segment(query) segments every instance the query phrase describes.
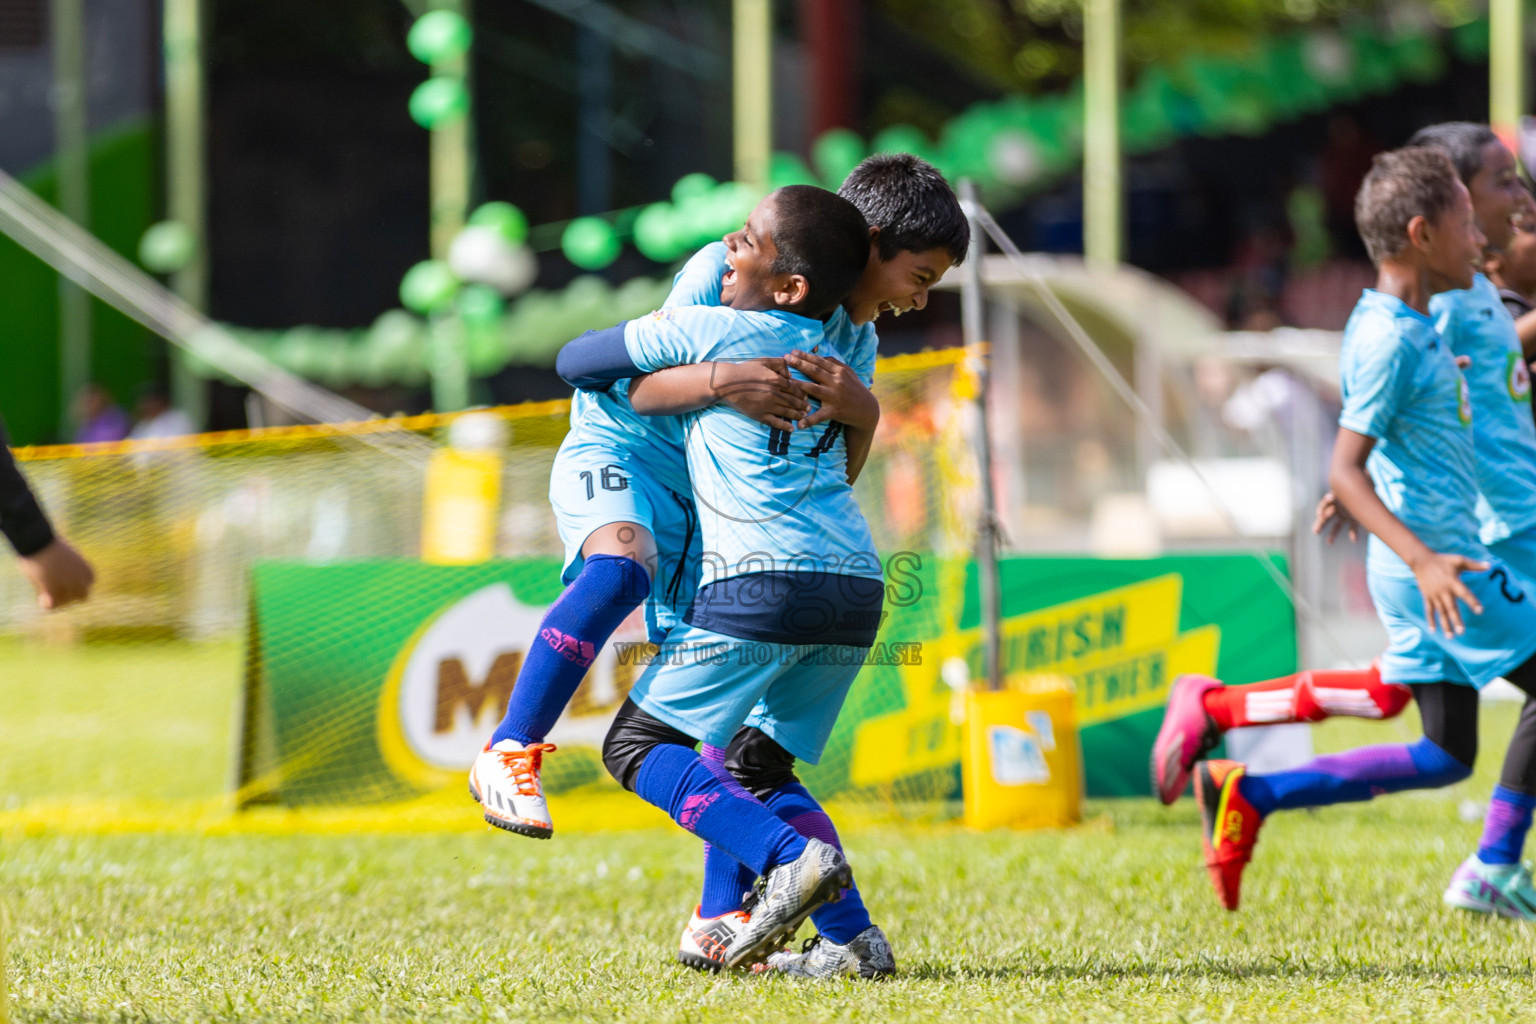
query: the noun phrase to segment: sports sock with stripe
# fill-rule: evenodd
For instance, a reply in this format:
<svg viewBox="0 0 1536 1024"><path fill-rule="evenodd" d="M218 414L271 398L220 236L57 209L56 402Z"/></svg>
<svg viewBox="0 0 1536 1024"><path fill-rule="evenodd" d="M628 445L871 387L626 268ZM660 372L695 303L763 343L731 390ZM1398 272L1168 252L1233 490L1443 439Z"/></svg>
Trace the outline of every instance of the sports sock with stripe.
<svg viewBox="0 0 1536 1024"><path fill-rule="evenodd" d="M693 750L679 745L662 743L651 749L635 776L634 790L640 797L665 811L675 822L760 875L778 865L795 860L803 853L808 842L738 784L731 788Z"/></svg>
<svg viewBox="0 0 1536 1024"><path fill-rule="evenodd" d="M644 601L650 592L650 579L643 565L629 557L598 554L587 557L579 574L547 612L521 666L504 717L493 734L492 743L510 738L524 744L542 742L558 719L608 638L630 613Z"/></svg>
<svg viewBox="0 0 1536 1024"><path fill-rule="evenodd" d="M704 855L704 880L699 913L702 918L709 919L739 910L745 894L753 887L757 876L753 871L724 851L706 841ZM700 750L701 759L718 778L723 774L730 777L724 766L726 750L705 743ZM737 787L745 789L732 778Z"/></svg>
<svg viewBox="0 0 1536 1024"><path fill-rule="evenodd" d="M764 800L768 808L802 836L818 839L835 847L841 852L843 848L834 825L824 810L804 786L797 782L778 788ZM872 922L856 885L843 890L841 900L823 905L811 915L813 923L819 932L835 943L846 944L870 926Z"/></svg>
<svg viewBox="0 0 1536 1024"><path fill-rule="evenodd" d="M1366 801L1382 794L1411 789L1439 788L1467 778L1472 770L1425 737L1412 744L1398 744L1367 747L1317 758L1293 770L1261 775L1245 774L1238 782L1240 792L1262 816L1277 810Z"/></svg>
<svg viewBox="0 0 1536 1024"><path fill-rule="evenodd" d="M1477 855L1480 861L1489 865L1504 865L1520 863L1525 838L1532 825L1533 811L1536 807L1536 796L1524 794L1498 784L1493 791Z"/></svg>
<svg viewBox="0 0 1536 1024"><path fill-rule="evenodd" d="M1313 671L1250 684L1226 686L1208 691L1203 696L1204 708L1222 730L1258 725L1320 721L1333 716L1385 719L1395 717L1412 701L1412 692L1406 685L1382 682L1377 669L1373 666L1369 669Z"/></svg>

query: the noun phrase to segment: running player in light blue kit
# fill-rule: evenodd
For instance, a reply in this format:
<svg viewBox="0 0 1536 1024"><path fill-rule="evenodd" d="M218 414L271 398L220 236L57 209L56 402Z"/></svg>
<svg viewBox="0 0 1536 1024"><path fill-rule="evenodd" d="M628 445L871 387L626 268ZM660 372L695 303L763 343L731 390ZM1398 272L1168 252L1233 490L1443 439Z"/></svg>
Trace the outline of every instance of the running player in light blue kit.
<svg viewBox="0 0 1536 1024"><path fill-rule="evenodd" d="M1469 776L1477 748L1477 690L1501 675L1530 694L1536 688L1536 592L1478 540L1473 407L1456 359L1432 325L1428 305L1433 294L1469 287L1485 240L1474 220L1471 198L1444 152L1412 147L1378 156L1357 197L1356 222L1379 273L1377 289L1366 291L1346 327L1341 363L1343 410L1329 478L1339 499L1371 533L1367 567L1371 596L1391 641L1379 671L1383 681L1412 687L1426 735L1416 743L1362 748L1316 759L1293 770L1257 776L1231 760L1200 762L1195 775L1206 864L1225 907L1236 909L1243 872L1263 821L1276 810L1367 800L1382 793L1443 786ZM1529 811L1489 822L1480 851L1459 868L1445 900L1466 909L1536 920L1536 887L1518 860L1531 820ZM1521 793L1536 793L1536 731L1522 718L1503 765L1504 786Z"/></svg>
<svg viewBox="0 0 1536 1024"><path fill-rule="evenodd" d="M758 778L742 778L693 752L697 740L725 748L745 723L785 755L817 762L851 683L878 630L884 595L882 568L847 477L847 448L838 424L795 430L765 429L723 406L685 415L689 467L702 522L706 554L704 580L685 625L674 630L632 690L605 742L603 758L616 779L765 881L762 898L706 951L710 966L742 966L760 958L810 914L828 941L825 955L783 954L774 966L797 973L881 975L894 969L889 947L864 909L834 836L803 835L799 820L811 810L824 822L825 814L781 762ZM563 374L582 387L636 375L629 394L637 409L646 410L652 369L721 358L773 357L824 344L820 323L805 316L831 309L862 268L854 243L863 219L848 201L818 189L794 185L771 195L754 210L731 256L734 311L703 308L663 311L567 346L560 359ZM847 889L838 906L818 909ZM748 791L766 786L767 800Z"/></svg>
<svg viewBox="0 0 1536 1024"><path fill-rule="evenodd" d="M1479 536L1492 555L1527 582L1536 582L1536 426L1533 422L1529 373L1515 324L1493 283L1481 273L1474 275L1472 287L1434 294L1429 307L1437 330L1455 356L1461 358L1470 399L1478 497L1476 507ZM1453 121L1417 131L1409 143L1445 152L1470 194L1476 220L1489 252L1501 252L1512 243L1515 220L1529 200L1517 176L1515 158L1487 125ZM1517 775L1506 775L1493 791L1479 852L1457 872L1446 898L1465 901L1461 890L1482 885L1477 873L1489 869L1506 873L1519 865L1520 844L1507 841L1512 829L1523 833L1536 806L1536 792ZM1536 733L1536 700L1526 700L1517 734Z"/></svg>
<svg viewBox="0 0 1536 1024"><path fill-rule="evenodd" d="M1481 539L1493 554L1530 581L1536 581L1536 422L1532 419L1530 377L1516 329L1495 285L1479 272L1471 288L1436 294L1429 304L1436 328L1455 355L1471 359L1463 371L1470 391L1479 496L1477 508ZM1513 156L1487 125L1459 122L1431 126L1417 132L1409 144L1439 149L1450 157L1471 196L1478 225L1486 237L1488 250L1503 251L1513 238L1513 219L1523 209L1526 198Z"/></svg>

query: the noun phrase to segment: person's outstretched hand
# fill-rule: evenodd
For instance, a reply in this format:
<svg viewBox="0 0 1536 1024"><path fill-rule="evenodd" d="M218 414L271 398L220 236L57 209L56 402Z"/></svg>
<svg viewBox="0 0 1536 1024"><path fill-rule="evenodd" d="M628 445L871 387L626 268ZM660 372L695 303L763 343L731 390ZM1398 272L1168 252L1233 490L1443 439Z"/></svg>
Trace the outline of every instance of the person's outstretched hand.
<svg viewBox="0 0 1536 1024"><path fill-rule="evenodd" d="M81 554L64 539L56 537L48 546L28 557L19 558L20 569L37 591L39 605L45 609L53 609L87 599L95 578L94 570Z"/></svg>

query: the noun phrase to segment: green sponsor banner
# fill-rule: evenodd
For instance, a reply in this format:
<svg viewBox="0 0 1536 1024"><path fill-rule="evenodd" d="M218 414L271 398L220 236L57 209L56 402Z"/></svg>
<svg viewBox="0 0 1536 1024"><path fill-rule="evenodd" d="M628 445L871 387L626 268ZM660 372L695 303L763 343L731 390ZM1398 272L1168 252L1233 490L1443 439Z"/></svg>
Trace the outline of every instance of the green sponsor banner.
<svg viewBox="0 0 1536 1024"><path fill-rule="evenodd" d="M345 803L408 798L464 782L465 772L504 710L527 647L537 637L543 613L561 591L555 559L535 559L437 567L404 560L312 565L274 561L255 567L240 777L243 800L277 799L290 804ZM1252 555L1197 555L1141 560L1021 557L1002 561L1004 655L1010 681L1061 675L1074 680L1087 788L1090 795L1142 795L1148 792L1147 758L1169 685L1178 674L1194 671L1240 682L1296 671L1295 619L1287 599ZM981 644L974 567L904 553L887 561L887 616L869 661L854 685L822 761L801 774L818 795L920 800L958 797L961 739L958 692L980 673ZM561 751L546 761L546 786L552 793L606 778L597 753L607 726L644 664L644 626L637 613L601 652L571 651L593 665L550 739Z"/></svg>

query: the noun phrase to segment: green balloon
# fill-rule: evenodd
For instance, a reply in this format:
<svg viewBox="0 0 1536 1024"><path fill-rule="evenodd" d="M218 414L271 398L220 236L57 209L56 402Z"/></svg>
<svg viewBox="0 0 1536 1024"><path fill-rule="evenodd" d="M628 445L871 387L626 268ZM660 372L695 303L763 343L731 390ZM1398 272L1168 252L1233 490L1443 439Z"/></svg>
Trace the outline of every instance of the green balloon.
<svg viewBox="0 0 1536 1024"><path fill-rule="evenodd" d="M460 287L460 282L445 262L436 260L429 260L418 263L409 270L401 281L400 298L406 308L421 314L429 314L445 310L452 302Z"/></svg>
<svg viewBox="0 0 1536 1024"><path fill-rule="evenodd" d="M769 187L773 189L794 184L819 184L815 175L798 155L785 152L775 152L770 156L769 175Z"/></svg>
<svg viewBox="0 0 1536 1024"><path fill-rule="evenodd" d="M714 218L713 224L714 234L723 234L741 227L762 196L760 192L745 183L737 182L726 182L718 186L709 198L710 209Z"/></svg>
<svg viewBox="0 0 1536 1024"><path fill-rule="evenodd" d="M407 36L407 46L413 56L421 62L430 64L462 57L468 52L473 36L472 28L466 19L456 12L447 10L436 10L423 15L414 22Z"/></svg>
<svg viewBox="0 0 1536 1024"><path fill-rule="evenodd" d="M493 375L507 365L512 350L510 337L501 330L471 330L465 340L465 354L471 374L477 378Z"/></svg>
<svg viewBox="0 0 1536 1024"><path fill-rule="evenodd" d="M483 285L467 285L458 293L458 311L465 323L473 327L481 327L494 326L500 322L504 309L504 303L499 293L493 288Z"/></svg>
<svg viewBox="0 0 1536 1024"><path fill-rule="evenodd" d="M636 248L648 259L657 262L667 262L676 258L683 251L684 245L679 239L677 220L673 207L668 203L654 203L642 210L634 222L633 233Z"/></svg>
<svg viewBox="0 0 1536 1024"><path fill-rule="evenodd" d="M875 136L871 147L873 152L886 153L907 153L921 157L930 152L932 146L925 134L914 126L906 124L898 124L887 127Z"/></svg>
<svg viewBox="0 0 1536 1024"><path fill-rule="evenodd" d="M681 205L686 203L690 200L702 198L709 195L716 186L715 178L699 171L685 175L674 184L671 193L673 203Z"/></svg>
<svg viewBox="0 0 1536 1024"><path fill-rule="evenodd" d="M140 263L154 273L169 273L181 270L189 264L195 255L196 243L191 229L178 221L163 221L148 228L141 238L138 251Z"/></svg>
<svg viewBox="0 0 1536 1024"><path fill-rule="evenodd" d="M847 175L867 154L865 143L854 133L846 129L833 129L820 136L812 145L812 159L818 173L827 187L834 189L840 186Z"/></svg>
<svg viewBox="0 0 1536 1024"><path fill-rule="evenodd" d="M498 232L509 242L515 245L523 242L527 237L529 224L526 217L520 209L511 203L494 201L481 205L468 217L467 226L488 227Z"/></svg>
<svg viewBox="0 0 1536 1024"><path fill-rule="evenodd" d="M582 217L569 222L562 236L562 248L569 261L582 269L595 270L606 268L618 257L621 247L613 225L598 217Z"/></svg>
<svg viewBox="0 0 1536 1024"><path fill-rule="evenodd" d="M714 216L708 196L703 196L676 206L674 212L674 225L676 236L683 244L685 248L695 248L713 239L723 232L716 232L714 228Z"/></svg>
<svg viewBox="0 0 1536 1024"><path fill-rule="evenodd" d="M469 107L469 96L464 81L457 76L439 75L426 80L414 90L409 100L409 112L413 120L421 126L428 129L444 127L463 119L467 115Z"/></svg>

